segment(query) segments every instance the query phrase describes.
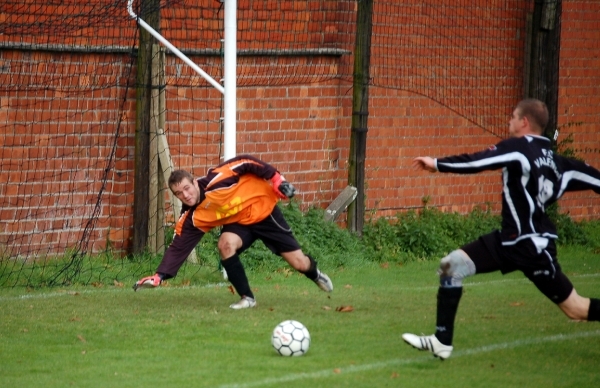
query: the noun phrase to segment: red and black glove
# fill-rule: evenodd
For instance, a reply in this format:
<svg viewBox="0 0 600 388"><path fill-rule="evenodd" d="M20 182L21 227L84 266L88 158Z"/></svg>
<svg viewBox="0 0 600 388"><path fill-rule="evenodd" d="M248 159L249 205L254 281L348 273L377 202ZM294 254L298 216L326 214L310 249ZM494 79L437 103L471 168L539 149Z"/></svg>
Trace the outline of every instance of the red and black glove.
<svg viewBox="0 0 600 388"><path fill-rule="evenodd" d="M275 193L280 199L284 199L291 198L295 195L295 189L293 185L285 180L285 178L277 171L271 179L273 189Z"/></svg>

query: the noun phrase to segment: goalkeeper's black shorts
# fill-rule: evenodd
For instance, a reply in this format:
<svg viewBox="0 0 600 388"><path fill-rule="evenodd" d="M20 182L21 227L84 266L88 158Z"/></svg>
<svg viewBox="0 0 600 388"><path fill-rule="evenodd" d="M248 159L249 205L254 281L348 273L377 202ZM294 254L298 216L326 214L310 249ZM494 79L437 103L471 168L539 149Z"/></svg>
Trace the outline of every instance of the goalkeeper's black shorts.
<svg viewBox="0 0 600 388"><path fill-rule="evenodd" d="M276 205L272 213L265 219L259 222L248 225L242 225L238 223L224 225L222 229L221 233L227 232L236 234L242 239L242 247L236 252L240 254L251 246L257 239L262 241L273 253L277 254L299 250L300 246L293 234L280 209Z"/></svg>

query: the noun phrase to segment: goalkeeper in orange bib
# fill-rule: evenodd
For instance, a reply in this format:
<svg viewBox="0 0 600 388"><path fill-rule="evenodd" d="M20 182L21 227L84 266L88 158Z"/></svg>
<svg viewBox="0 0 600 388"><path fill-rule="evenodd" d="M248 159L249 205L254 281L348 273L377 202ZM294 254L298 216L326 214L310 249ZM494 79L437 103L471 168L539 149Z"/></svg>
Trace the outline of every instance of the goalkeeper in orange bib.
<svg viewBox="0 0 600 388"><path fill-rule="evenodd" d="M188 256L206 233L215 227L223 226L218 243L221 262L229 280L242 299L229 306L233 309L241 309L254 307L256 302L239 256L259 238L274 253L280 255L295 269L317 284L323 291L330 292L334 289L330 278L317 268L317 262L310 256L303 253L280 209L276 205L278 200L294 197L295 189L274 167L250 155L240 155L210 169L206 176L196 179L187 171L179 170L174 171L169 178L168 185L172 192L183 203L181 215L176 225L174 238L157 269L155 275L143 278L133 285L134 290L145 287L157 287L164 280L175 277Z"/></svg>

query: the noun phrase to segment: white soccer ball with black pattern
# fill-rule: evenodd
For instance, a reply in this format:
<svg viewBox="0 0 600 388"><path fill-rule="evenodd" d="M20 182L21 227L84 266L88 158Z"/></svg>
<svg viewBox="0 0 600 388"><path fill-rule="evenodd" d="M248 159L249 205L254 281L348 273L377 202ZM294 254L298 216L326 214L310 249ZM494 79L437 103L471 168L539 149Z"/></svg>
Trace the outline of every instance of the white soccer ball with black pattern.
<svg viewBox="0 0 600 388"><path fill-rule="evenodd" d="M286 320L277 325L273 331L271 342L276 352L283 356L300 356L304 354L308 351L310 344L310 335L306 327L300 322L293 320Z"/></svg>

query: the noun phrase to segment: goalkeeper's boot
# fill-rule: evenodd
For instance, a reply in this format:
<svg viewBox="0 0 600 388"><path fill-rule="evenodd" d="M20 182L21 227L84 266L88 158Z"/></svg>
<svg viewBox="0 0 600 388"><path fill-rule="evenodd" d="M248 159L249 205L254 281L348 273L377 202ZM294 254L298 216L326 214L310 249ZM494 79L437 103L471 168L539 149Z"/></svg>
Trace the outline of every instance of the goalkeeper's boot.
<svg viewBox="0 0 600 388"><path fill-rule="evenodd" d="M161 276L158 274L156 274L151 276L145 277L136 282L133 287L133 290L136 291L141 288L153 288L158 286L161 284L162 280Z"/></svg>
<svg viewBox="0 0 600 388"><path fill-rule="evenodd" d="M314 281L320 289L326 292L332 292L333 290L333 285L330 279L327 275L323 273L319 270L317 270L318 276Z"/></svg>
<svg viewBox="0 0 600 388"><path fill-rule="evenodd" d="M406 333L402 335L403 340L408 344L419 350L432 352L435 357L438 357L442 360L447 359L451 354L454 346L445 345L440 342L435 335L425 336L419 336L412 334Z"/></svg>
<svg viewBox="0 0 600 388"><path fill-rule="evenodd" d="M230 305L229 307L236 310L243 309L252 308L256 306L256 302L255 299L247 296L243 296L239 301Z"/></svg>

